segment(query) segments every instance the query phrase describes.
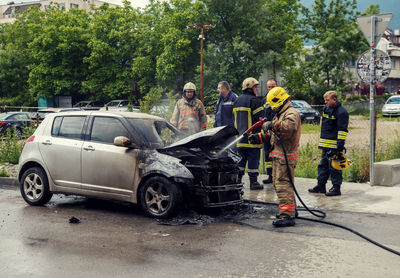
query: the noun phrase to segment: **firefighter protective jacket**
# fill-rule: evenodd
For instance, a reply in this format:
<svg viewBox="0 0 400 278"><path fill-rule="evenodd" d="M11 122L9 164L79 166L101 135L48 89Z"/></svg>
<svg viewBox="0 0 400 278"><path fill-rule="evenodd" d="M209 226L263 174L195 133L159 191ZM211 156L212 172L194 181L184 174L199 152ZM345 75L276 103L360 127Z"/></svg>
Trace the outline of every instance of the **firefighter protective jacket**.
<svg viewBox="0 0 400 278"><path fill-rule="evenodd" d="M344 146L346 137L348 133L349 114L339 101L335 107L330 107L324 106L322 117L321 133L318 147L321 149L335 149L339 151L343 151Z"/></svg>
<svg viewBox="0 0 400 278"><path fill-rule="evenodd" d="M263 100L255 96L252 92L244 91L242 95L238 97L234 104L233 109L234 118L235 122L235 128L238 130L239 134L242 134L254 124L259 121L259 118L263 116ZM248 141L248 137L244 136L237 144L237 147L252 148L262 148L262 144L252 144ZM253 130L253 133L256 133L260 131L260 128Z"/></svg>
<svg viewBox="0 0 400 278"><path fill-rule="evenodd" d="M233 105L238 96L234 93L235 92L230 91L227 96L226 98L220 97L217 103L216 107L215 122L214 127L223 126L227 125L234 126L233 109Z"/></svg>
<svg viewBox="0 0 400 278"><path fill-rule="evenodd" d="M292 105L290 101L286 101L278 113L274 117L273 122L273 126L272 130L279 138L279 142L271 132L265 134L266 140L270 139L272 149L269 155L270 157L280 159L284 161L285 159L284 152L282 146L283 145L286 151L287 156L289 164L296 164L298 160L299 156L298 149L301 132L301 118L299 113Z"/></svg>
<svg viewBox="0 0 400 278"><path fill-rule="evenodd" d="M193 134L206 129L207 121L206 113L204 106L200 100L195 97L189 101L183 97L177 101L173 114L171 118L170 122L180 130L187 132L189 134Z"/></svg>

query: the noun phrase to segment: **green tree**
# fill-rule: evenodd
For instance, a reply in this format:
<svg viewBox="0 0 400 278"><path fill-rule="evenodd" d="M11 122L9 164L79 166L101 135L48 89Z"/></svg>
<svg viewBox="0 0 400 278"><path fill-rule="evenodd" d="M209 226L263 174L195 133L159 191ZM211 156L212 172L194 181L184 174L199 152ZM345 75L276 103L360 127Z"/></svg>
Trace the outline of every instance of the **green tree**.
<svg viewBox="0 0 400 278"><path fill-rule="evenodd" d="M296 32L296 21L300 7L297 0L280 1L276 0L267 1L261 0L252 1L248 0L221 1L213 0L204 0L209 12L209 23L215 24L216 27L208 32L208 40L206 44L207 49L205 53L205 82L207 90L207 99L216 101L215 92L218 81L225 80L229 81L236 92L241 92L241 84L244 79L251 76L258 78L266 68L272 68L275 73L283 63L282 56L285 49L286 42L291 39Z"/></svg>
<svg viewBox="0 0 400 278"><path fill-rule="evenodd" d="M41 19L39 9L36 7L29 9L23 13L17 15L16 21L11 24L2 24L0 27L0 96L2 104L15 105L32 105L34 100L29 93L29 87L27 82L29 77L29 65L33 63L34 57L33 53L28 46L41 31Z"/></svg>
<svg viewBox="0 0 400 278"><path fill-rule="evenodd" d="M138 96L131 95L133 88L132 81L133 77L132 66L132 61L135 51L137 43L135 35L136 31L137 11L130 6L126 0L123 7L110 8L107 4L96 9L91 19L89 30L90 36L88 43L90 53L83 60L88 67L88 73L86 78L83 82L83 90L86 94L86 97L104 99L109 99L127 97L133 100L137 100Z"/></svg>
<svg viewBox="0 0 400 278"><path fill-rule="evenodd" d="M67 12L63 10L59 10L58 6L54 5L40 14L43 18L41 31L29 45L29 49L34 53L34 61L29 67L30 72L28 80L30 91L35 97L52 97L56 95L65 95L76 96L82 92L82 83L87 73L87 65L83 63L83 58L89 55L88 40L89 42L89 16L85 10L74 9Z"/></svg>
<svg viewBox="0 0 400 278"><path fill-rule="evenodd" d="M364 50L368 48L365 40L357 27L355 20L356 15L356 0L331 0L327 5L325 0L315 0L312 10L305 10L305 18L303 21L306 27L306 38L314 41L308 69L313 83L316 95L320 95L328 89L336 89L340 91L345 91L347 87L346 81L352 77L350 73L346 70L346 64L348 60L353 60Z"/></svg>

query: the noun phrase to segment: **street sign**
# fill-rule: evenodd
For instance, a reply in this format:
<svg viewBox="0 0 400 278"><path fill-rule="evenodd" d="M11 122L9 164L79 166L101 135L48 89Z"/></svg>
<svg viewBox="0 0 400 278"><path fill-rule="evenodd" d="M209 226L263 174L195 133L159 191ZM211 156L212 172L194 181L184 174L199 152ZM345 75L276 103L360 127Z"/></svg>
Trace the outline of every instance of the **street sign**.
<svg viewBox="0 0 400 278"><path fill-rule="evenodd" d="M357 17L357 22L360 28L367 40L370 44L370 46L375 48L387 27L391 20L393 16L392 12L387 14L371 15ZM371 29L375 28L374 33L375 33L374 38L372 36L373 30Z"/></svg>
<svg viewBox="0 0 400 278"><path fill-rule="evenodd" d="M365 83L368 84L372 82L376 82L381 83L385 81L388 77L391 71L391 60L389 56L386 52L376 49L376 55L375 60L371 59L373 54L373 50L369 50L363 53L358 59L356 64L357 74L360 79ZM375 76L373 76L373 67L375 67ZM374 60L374 63L370 62Z"/></svg>

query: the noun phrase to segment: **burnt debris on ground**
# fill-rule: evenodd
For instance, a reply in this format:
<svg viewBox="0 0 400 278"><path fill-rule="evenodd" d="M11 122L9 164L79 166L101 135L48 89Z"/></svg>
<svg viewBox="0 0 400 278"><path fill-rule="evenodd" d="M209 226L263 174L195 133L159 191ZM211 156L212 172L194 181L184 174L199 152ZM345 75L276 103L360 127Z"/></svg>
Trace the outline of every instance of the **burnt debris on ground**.
<svg viewBox="0 0 400 278"><path fill-rule="evenodd" d="M228 208L208 209L184 211L170 219L161 219L157 220L159 224L164 225L176 226L189 224L194 225L206 225L217 222L230 222L237 223L245 220L258 218L259 219L267 219L274 218L278 210L276 205L264 203L254 203L250 201L245 201L243 204L229 207Z"/></svg>

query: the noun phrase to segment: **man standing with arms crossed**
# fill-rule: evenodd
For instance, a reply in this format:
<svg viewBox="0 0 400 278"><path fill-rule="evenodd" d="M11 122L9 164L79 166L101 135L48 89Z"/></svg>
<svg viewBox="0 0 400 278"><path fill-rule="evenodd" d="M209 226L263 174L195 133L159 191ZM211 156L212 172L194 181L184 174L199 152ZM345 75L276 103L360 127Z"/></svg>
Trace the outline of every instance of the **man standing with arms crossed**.
<svg viewBox="0 0 400 278"><path fill-rule="evenodd" d="M216 110L214 127L225 126L227 125L234 126L233 109L233 105L238 96L233 92L230 89L229 83L226 81L222 81L218 83L218 91L220 96L216 106Z"/></svg>
<svg viewBox="0 0 400 278"><path fill-rule="evenodd" d="M318 185L308 190L311 193L325 193L326 196L336 196L341 195L342 171L332 168L331 161L332 157L336 154L344 151L345 140L348 133L349 114L348 113L338 100L336 91L329 91L324 94L325 107L324 107L322 116L321 133L318 147L322 150L321 160L318 166ZM331 176L332 188L326 193L326 184L329 178Z"/></svg>

